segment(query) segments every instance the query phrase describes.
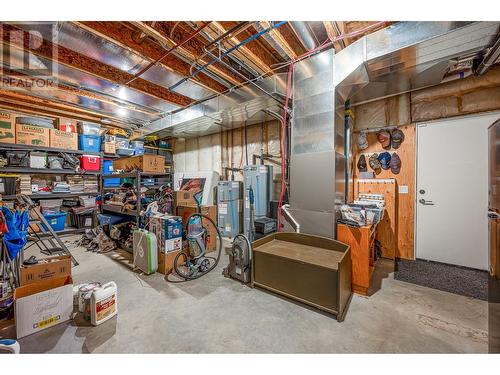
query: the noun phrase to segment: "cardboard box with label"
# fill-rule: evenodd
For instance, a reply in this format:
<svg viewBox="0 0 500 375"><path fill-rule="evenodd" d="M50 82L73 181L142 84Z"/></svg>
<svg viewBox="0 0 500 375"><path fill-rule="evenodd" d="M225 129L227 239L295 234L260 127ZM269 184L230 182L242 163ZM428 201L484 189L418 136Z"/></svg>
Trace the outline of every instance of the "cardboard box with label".
<svg viewBox="0 0 500 375"><path fill-rule="evenodd" d="M15 135L16 131L15 130L15 120L16 116L10 113L6 112L0 111L0 142L5 143L15 143L16 140Z"/></svg>
<svg viewBox="0 0 500 375"><path fill-rule="evenodd" d="M78 150L78 137L77 133L69 132L64 131L56 129L50 129L50 147L71 150Z"/></svg>
<svg viewBox="0 0 500 375"><path fill-rule="evenodd" d="M217 229L206 219L202 219L202 225L208 230L208 237L207 252L215 251L217 244ZM186 228L187 220L191 214L198 212L198 208L195 206L177 206L177 215L182 217L183 227ZM214 204L209 206L201 206L201 214L208 216L211 219L217 224L217 208Z"/></svg>
<svg viewBox="0 0 500 375"><path fill-rule="evenodd" d="M73 282L70 276L30 284L16 288L14 293L16 332L18 339L43 330L71 319L73 308Z"/></svg>
<svg viewBox="0 0 500 375"><path fill-rule="evenodd" d="M56 128L59 130L64 132L75 133L77 132L77 121L73 119L65 118L57 118L56 121Z"/></svg>
<svg viewBox="0 0 500 375"><path fill-rule="evenodd" d="M48 128L33 125L23 124L18 123L16 126L16 143L19 144L38 146L45 147L50 147L50 129Z"/></svg>
<svg viewBox="0 0 500 375"><path fill-rule="evenodd" d="M23 265L20 267L21 283L22 286L63 277L71 276L71 257L68 255L63 255L61 256L56 256L39 259L39 264L29 265Z"/></svg>
<svg viewBox="0 0 500 375"><path fill-rule="evenodd" d="M113 161L113 166L114 170L123 170L127 171L138 170L145 172L160 173L165 173L165 158L161 156L148 154L141 155L128 157L119 158Z"/></svg>
<svg viewBox="0 0 500 375"><path fill-rule="evenodd" d="M116 154L116 137L113 135L105 135L103 138L103 151L107 154Z"/></svg>
<svg viewBox="0 0 500 375"><path fill-rule="evenodd" d="M116 154L116 143L114 142L104 142L104 152L107 154Z"/></svg>
<svg viewBox="0 0 500 375"><path fill-rule="evenodd" d="M173 195L174 208L178 206L196 206L196 202L194 198L194 192L184 191L175 191L174 190Z"/></svg>
<svg viewBox="0 0 500 375"><path fill-rule="evenodd" d="M150 218L149 225L149 231L156 235L158 246L158 273L167 274L166 271L172 269L173 260L171 256L166 256L167 253L177 251L182 249L182 229L179 217L173 216L166 214L156 214ZM166 262L168 262L168 268Z"/></svg>

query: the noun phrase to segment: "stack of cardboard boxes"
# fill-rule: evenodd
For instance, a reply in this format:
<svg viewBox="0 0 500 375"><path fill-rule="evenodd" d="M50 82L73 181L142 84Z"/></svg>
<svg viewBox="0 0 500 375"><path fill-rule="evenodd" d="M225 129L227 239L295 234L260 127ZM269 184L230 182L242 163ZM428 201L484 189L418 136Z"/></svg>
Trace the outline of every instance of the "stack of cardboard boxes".
<svg viewBox="0 0 500 375"><path fill-rule="evenodd" d="M54 129L39 126L20 122L16 122L16 115L8 112L0 111L0 143L6 143L28 145L44 147L50 147L69 150L78 150L78 140L76 132L76 121L71 119L63 118L57 118Z"/></svg>
<svg viewBox="0 0 500 375"><path fill-rule="evenodd" d="M14 320L16 328L16 334L18 339L72 319L73 307L73 282L71 276L71 257L66 255L40 259L38 264L27 266L21 266L20 275L21 286L15 289L14 293L15 313Z"/></svg>
<svg viewBox="0 0 500 375"><path fill-rule="evenodd" d="M172 272L174 260L178 253L182 251L182 229L187 227L187 220L191 214L198 212L198 208L192 192L180 191L174 191L173 211L177 216L158 214L150 219L149 230L156 234L158 242L158 271L167 275ZM202 223L208 232L207 252L215 251L217 246L217 233L216 229L207 219L203 219ZM209 217L216 223L217 219L217 212L215 204L207 206L201 206L201 213ZM175 230L172 228L180 228L180 230Z"/></svg>

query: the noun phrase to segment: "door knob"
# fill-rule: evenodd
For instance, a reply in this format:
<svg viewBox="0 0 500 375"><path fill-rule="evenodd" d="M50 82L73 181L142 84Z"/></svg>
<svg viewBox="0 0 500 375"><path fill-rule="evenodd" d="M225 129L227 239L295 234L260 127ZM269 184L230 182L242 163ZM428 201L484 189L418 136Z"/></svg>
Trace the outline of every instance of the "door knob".
<svg viewBox="0 0 500 375"><path fill-rule="evenodd" d="M488 217L491 219L500 219L500 214L494 211L488 211Z"/></svg>
<svg viewBox="0 0 500 375"><path fill-rule="evenodd" d="M423 199L419 199L419 203L423 204L424 205L434 205L434 203L433 202L429 200L430 201Z"/></svg>

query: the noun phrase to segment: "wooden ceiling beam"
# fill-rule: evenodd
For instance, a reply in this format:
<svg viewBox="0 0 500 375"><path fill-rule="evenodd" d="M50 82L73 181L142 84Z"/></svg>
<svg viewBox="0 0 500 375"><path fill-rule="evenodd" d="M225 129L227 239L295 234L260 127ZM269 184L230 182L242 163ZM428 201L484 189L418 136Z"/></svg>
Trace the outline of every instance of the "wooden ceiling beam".
<svg viewBox="0 0 500 375"><path fill-rule="evenodd" d="M302 44L293 31L288 22L276 30L277 33L281 35L285 42L287 43L297 56L305 54L307 50Z"/></svg>
<svg viewBox="0 0 500 375"><path fill-rule="evenodd" d="M342 30L339 24L339 21L323 21L323 24L326 30L329 40L333 40L342 34L341 30ZM341 40L334 42L334 47L336 51L337 52L338 52L344 48L345 48L346 44L344 40Z"/></svg>
<svg viewBox="0 0 500 375"><path fill-rule="evenodd" d="M274 49L266 42L260 39L256 39L238 48L249 59L257 65L262 72L267 72L271 70L271 65L280 63L284 61ZM228 38L233 44L237 44L258 32L252 27L239 32L236 37L232 37ZM218 21L212 23L222 34L238 25L238 22L232 21Z"/></svg>
<svg viewBox="0 0 500 375"><path fill-rule="evenodd" d="M78 107L70 105L58 103L51 100L9 90L0 89L0 107L14 111L22 112L36 115L54 117L66 117L78 120L95 122L100 123L103 118L114 120L112 121L116 123L127 124L121 119L119 119L112 116L107 116L93 111L82 109Z"/></svg>
<svg viewBox="0 0 500 375"><path fill-rule="evenodd" d="M139 41L134 35L134 30L119 22L81 21L83 22L74 22L77 26L102 38L120 46L151 61L155 61L163 56L165 52L165 47L170 47L175 45L149 27L148 29L150 38L154 34L156 42L148 38ZM190 74L191 65L187 62L176 56L176 53L171 53L162 60L159 65L170 71L186 76ZM226 86L205 74L202 73L190 80L214 92L219 93L227 90ZM142 22L131 22L132 25L143 24ZM146 33L146 29L141 28L140 30ZM183 49L180 46L179 50Z"/></svg>
<svg viewBox="0 0 500 375"><path fill-rule="evenodd" d="M57 58L56 62L109 81L119 85L123 85L135 77L132 74L125 72L114 67L83 55L59 45L52 44L52 42L45 40L40 40L37 48L28 47L28 50L33 54L44 58L53 59L52 51L57 49ZM129 84L129 87L146 94L169 102L181 106L187 106L194 101L190 98L185 96L171 91L161 86L139 78ZM23 31L22 33L11 33L8 31L17 31L21 30L9 24L3 24L3 34L2 32L3 43L22 49L23 45L28 46L34 45L29 43L29 34Z"/></svg>
<svg viewBox="0 0 500 375"><path fill-rule="evenodd" d="M279 31L278 29L274 29L269 32L269 36L273 39L273 41L279 45L285 53L290 59L294 59L298 57L298 56L295 50L288 42ZM260 25L264 28L268 28L272 26L271 25L269 21L260 21ZM286 25L284 25L280 27L282 28Z"/></svg>

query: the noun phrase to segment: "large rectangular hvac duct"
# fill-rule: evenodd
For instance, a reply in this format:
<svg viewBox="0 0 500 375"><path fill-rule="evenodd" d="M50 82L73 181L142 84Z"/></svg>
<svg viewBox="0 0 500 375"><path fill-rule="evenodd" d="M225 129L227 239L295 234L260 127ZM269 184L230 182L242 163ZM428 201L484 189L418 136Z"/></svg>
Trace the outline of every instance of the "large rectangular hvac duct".
<svg viewBox="0 0 500 375"><path fill-rule="evenodd" d="M334 52L330 49L298 63L295 67L293 78L293 111L291 131L290 187L290 213L300 224L301 232L335 238L336 207L344 202L345 188L344 120L344 102L335 94L333 62Z"/></svg>

